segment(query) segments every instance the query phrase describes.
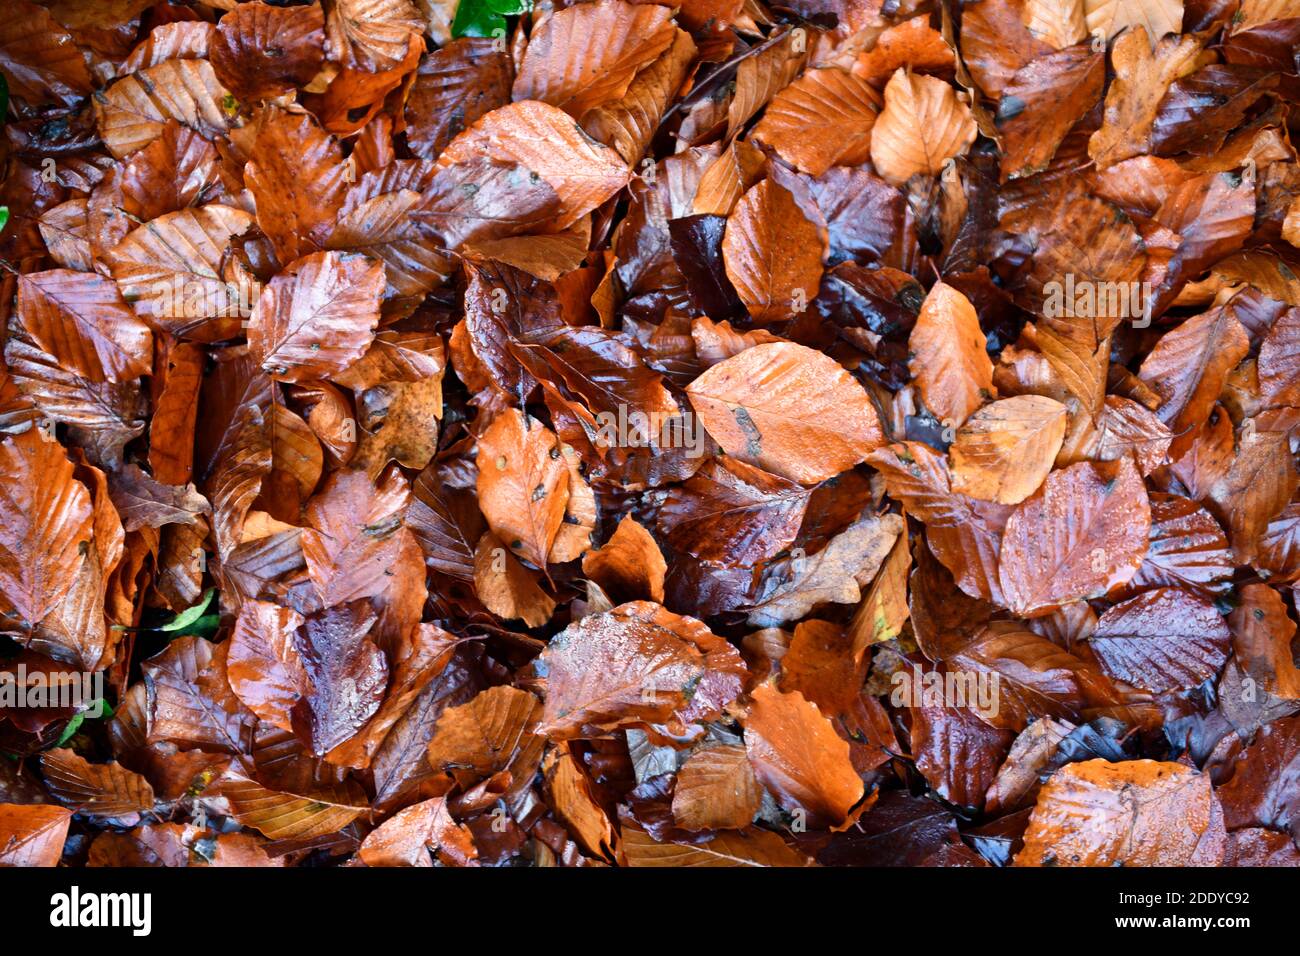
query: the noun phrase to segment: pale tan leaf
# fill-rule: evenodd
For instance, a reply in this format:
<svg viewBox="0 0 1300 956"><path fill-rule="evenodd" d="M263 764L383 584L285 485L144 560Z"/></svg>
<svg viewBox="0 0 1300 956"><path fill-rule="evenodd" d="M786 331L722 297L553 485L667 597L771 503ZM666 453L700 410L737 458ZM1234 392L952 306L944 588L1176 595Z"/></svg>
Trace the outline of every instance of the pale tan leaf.
<svg viewBox="0 0 1300 956"><path fill-rule="evenodd" d="M977 129L968 104L958 98L952 86L934 77L907 73L901 68L894 73L884 91L885 105L872 131L870 147L871 159L878 174L899 187L915 174L934 175L940 173L948 160L965 154L977 137Z"/></svg>
<svg viewBox="0 0 1300 956"><path fill-rule="evenodd" d="M1090 26L1085 23L1084 7L1087 0L1026 0L1022 13L1022 18L1032 34L1058 50L1078 43L1088 36Z"/></svg>
<svg viewBox="0 0 1300 956"><path fill-rule="evenodd" d="M1148 152L1152 128L1162 100L1173 82L1191 73L1201 65L1201 42L1196 36L1186 35L1159 40L1153 52L1150 36L1145 27L1140 25L1129 30L1116 41L1111 52L1111 63L1116 75L1106 92L1103 125L1089 140L1088 153L1101 170L1121 161Z"/></svg>
<svg viewBox="0 0 1300 956"><path fill-rule="evenodd" d="M208 61L196 59L173 59L126 76L109 87L95 103L100 131L106 147L118 158L126 157L147 145L162 134L169 120L174 120L209 138L224 133L232 124L235 115L228 100L229 94L221 85Z"/></svg>
<svg viewBox="0 0 1300 956"><path fill-rule="evenodd" d="M1087 33L1095 35L1099 33L1109 40L1130 27L1142 26L1153 44L1167 33L1181 33L1184 12L1184 0L1082 0L1086 21ZM1234 29L1247 29L1244 25Z"/></svg>
<svg viewBox="0 0 1300 956"><path fill-rule="evenodd" d="M961 427L951 448L953 490L976 498L1016 505L1035 491L1051 469L1065 433L1067 418L1067 407L1052 399L1035 395L1024 395L996 401L976 411Z"/></svg>

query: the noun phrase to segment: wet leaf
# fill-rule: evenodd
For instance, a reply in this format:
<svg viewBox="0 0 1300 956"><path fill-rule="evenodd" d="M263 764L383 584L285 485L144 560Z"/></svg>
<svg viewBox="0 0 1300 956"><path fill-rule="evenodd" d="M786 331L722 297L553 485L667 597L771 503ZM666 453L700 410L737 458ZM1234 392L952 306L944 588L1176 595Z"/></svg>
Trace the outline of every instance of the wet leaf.
<svg viewBox="0 0 1300 956"><path fill-rule="evenodd" d="M1024 838L1024 849L1015 857L1016 866L1217 866L1224 852L1223 812L1207 777L1184 765L1146 760L1112 763L1102 760L1090 760L1062 767L1042 789Z"/></svg>
<svg viewBox="0 0 1300 956"><path fill-rule="evenodd" d="M877 416L864 389L830 359L804 346L788 343L759 344L705 371L686 390L706 429L728 454L780 476L807 484L823 481L851 467L884 442Z"/></svg>
<svg viewBox="0 0 1300 956"><path fill-rule="evenodd" d="M1040 490L1016 507L1007 521L1002 546L999 579L1009 607L1022 616L1037 616L1074 601L1100 595L1131 579L1145 555L1151 519L1147 493L1132 463L1123 459L1116 468L1083 463L1050 474Z"/></svg>

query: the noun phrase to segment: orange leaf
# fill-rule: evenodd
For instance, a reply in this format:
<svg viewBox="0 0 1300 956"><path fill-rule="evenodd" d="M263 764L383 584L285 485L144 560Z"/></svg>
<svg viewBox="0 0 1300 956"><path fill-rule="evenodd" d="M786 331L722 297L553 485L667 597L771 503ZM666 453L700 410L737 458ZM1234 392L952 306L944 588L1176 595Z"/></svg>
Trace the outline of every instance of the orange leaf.
<svg viewBox="0 0 1300 956"><path fill-rule="evenodd" d="M849 745L836 734L831 721L799 693L783 694L770 685L762 685L753 692L749 714L745 720L745 745L757 779L787 811L804 811L809 826L833 826L842 823L863 795L863 785L849 759Z"/></svg>
<svg viewBox="0 0 1300 956"><path fill-rule="evenodd" d="M686 392L709 434L731 455L773 473L806 484L820 482L852 467L884 442L876 411L863 388L829 356L796 343L758 344L710 368L687 387Z"/></svg>

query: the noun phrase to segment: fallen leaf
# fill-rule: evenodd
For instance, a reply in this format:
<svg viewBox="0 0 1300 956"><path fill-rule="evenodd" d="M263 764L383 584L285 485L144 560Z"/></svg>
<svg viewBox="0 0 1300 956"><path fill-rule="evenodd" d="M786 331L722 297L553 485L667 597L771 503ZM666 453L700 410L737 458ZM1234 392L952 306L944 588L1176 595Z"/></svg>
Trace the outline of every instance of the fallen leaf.
<svg viewBox="0 0 1300 956"><path fill-rule="evenodd" d="M704 426L728 454L779 476L806 484L820 482L851 467L884 442L877 414L864 390L828 357L794 343L759 344L707 370L687 387L687 393Z"/></svg>

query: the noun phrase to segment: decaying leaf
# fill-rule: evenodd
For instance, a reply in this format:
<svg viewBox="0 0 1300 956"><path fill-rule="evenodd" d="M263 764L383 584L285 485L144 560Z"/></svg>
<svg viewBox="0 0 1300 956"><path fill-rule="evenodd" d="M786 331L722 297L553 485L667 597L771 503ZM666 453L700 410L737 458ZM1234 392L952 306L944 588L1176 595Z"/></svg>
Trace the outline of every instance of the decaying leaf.
<svg viewBox="0 0 1300 956"><path fill-rule="evenodd" d="M878 417L865 391L845 372L821 353L792 343L759 344L709 369L687 387L687 394L708 431L728 454L783 477L811 485L852 467L883 442Z"/></svg>
<svg viewBox="0 0 1300 956"><path fill-rule="evenodd" d="M1222 860L1225 838L1222 809L1207 777L1181 764L1145 760L1110 763L1101 759L1071 764L1056 772L1040 792L1016 866L1215 866Z"/></svg>
<svg viewBox="0 0 1300 956"><path fill-rule="evenodd" d="M1292 145L1300 16L1291 0L972 0L956 3L728 0L458 0L12 0L0 10L0 97L7 145L0 177L0 284L5 288L0 390L0 866L455 867L1293 865L1300 861L1300 687L1295 626L1300 564L1300 172Z"/></svg>

